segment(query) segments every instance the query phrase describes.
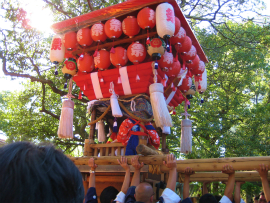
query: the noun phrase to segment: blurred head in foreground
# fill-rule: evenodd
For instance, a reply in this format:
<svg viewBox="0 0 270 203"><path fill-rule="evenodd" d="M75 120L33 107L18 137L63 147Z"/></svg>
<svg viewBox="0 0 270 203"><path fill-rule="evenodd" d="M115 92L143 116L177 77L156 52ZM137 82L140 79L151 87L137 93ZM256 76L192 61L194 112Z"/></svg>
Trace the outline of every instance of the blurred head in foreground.
<svg viewBox="0 0 270 203"><path fill-rule="evenodd" d="M17 142L5 146L0 149L0 202L29 202L27 203L38 202L83 202L84 196L84 190L82 182L82 176L77 168L70 159L63 154L60 150L56 150L53 145L43 145L38 146L28 142Z"/></svg>

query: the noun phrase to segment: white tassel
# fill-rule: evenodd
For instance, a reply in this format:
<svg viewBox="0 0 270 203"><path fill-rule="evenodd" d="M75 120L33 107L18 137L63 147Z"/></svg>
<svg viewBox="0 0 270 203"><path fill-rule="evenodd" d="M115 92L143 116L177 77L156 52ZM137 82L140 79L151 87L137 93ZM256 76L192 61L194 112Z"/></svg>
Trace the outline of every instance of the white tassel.
<svg viewBox="0 0 270 203"><path fill-rule="evenodd" d="M112 94L110 98L110 101L112 112L113 117L122 117L123 115L118 102L118 98L114 91L114 85L112 81L110 84L110 90L109 90Z"/></svg>
<svg viewBox="0 0 270 203"><path fill-rule="evenodd" d="M181 153L185 153L186 154L191 152L192 150L192 121L188 119L183 119L181 122Z"/></svg>
<svg viewBox="0 0 270 203"><path fill-rule="evenodd" d="M102 120L98 122L98 142L105 142L106 138L105 140L105 129L104 120L103 122Z"/></svg>
<svg viewBox="0 0 270 203"><path fill-rule="evenodd" d="M150 98L151 106L152 104L153 113L155 121L157 127L162 127L160 128L167 126L172 127L172 120L168 110L163 92L164 92L164 88L162 84L160 83L154 83L149 86Z"/></svg>
<svg viewBox="0 0 270 203"><path fill-rule="evenodd" d="M62 109L60 117L58 132L58 137L61 138L73 138L73 118L74 102L71 100L64 100L63 102Z"/></svg>
<svg viewBox="0 0 270 203"><path fill-rule="evenodd" d="M167 135L171 134L171 132L170 127L166 126L165 125L162 129L162 133L167 134Z"/></svg>

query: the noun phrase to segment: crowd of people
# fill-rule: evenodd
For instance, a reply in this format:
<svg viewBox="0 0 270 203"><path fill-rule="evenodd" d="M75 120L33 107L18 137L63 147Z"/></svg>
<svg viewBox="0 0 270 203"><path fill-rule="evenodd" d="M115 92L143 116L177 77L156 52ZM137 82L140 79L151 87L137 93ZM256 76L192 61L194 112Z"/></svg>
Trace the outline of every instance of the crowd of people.
<svg viewBox="0 0 270 203"><path fill-rule="evenodd" d="M92 203L97 203L98 199L96 191L95 170L98 167L93 158L90 158L88 164L90 168L89 188L85 197L81 173L71 160L60 151L56 149L51 145L37 145L27 142L16 142L0 148L0 203L26 202L29 203L49 202ZM131 164L134 169L134 174L130 182L130 167L127 163L127 157L121 157L118 161L125 171L125 178L120 192L112 186L105 188L100 195L100 203L110 203L114 202L123 203L150 203L154 202L154 192L152 186L148 183L144 182L140 183L140 171L144 164L139 162L139 156L134 156L131 160ZM190 176L195 173L192 168L187 167L184 171L185 175L183 193L183 201L175 191L177 177L176 162L174 155L170 154L163 163L169 170L169 175L166 187L158 201L161 203L192 203L189 193L189 188ZM224 164L222 172L228 174L228 178L223 197L214 196L205 190L204 194L199 198L199 203L241 203L245 202L240 198L240 182L235 182L235 172L232 166ZM270 189L267 177L268 175L268 166L261 164L257 170L260 175L264 192L257 198L255 203L270 203Z"/></svg>

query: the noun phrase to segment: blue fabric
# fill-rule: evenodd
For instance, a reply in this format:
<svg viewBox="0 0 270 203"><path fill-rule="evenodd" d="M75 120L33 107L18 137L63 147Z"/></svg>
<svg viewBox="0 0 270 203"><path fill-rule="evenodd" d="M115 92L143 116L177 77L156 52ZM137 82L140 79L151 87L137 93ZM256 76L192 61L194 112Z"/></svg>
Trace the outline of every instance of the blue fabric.
<svg viewBox="0 0 270 203"><path fill-rule="evenodd" d="M136 187L135 186L131 186L131 188L130 186L125 196L125 203L132 203L136 202L134 195L135 193L135 189Z"/></svg>
<svg viewBox="0 0 270 203"><path fill-rule="evenodd" d="M85 203L98 203L97 199L96 188L94 187L90 187L87 192L87 193L85 197Z"/></svg>
<svg viewBox="0 0 270 203"><path fill-rule="evenodd" d="M126 150L125 155L137 155L136 148L138 145L139 141L139 137L136 135L131 135L131 136L126 147Z"/></svg>
<svg viewBox="0 0 270 203"><path fill-rule="evenodd" d="M192 200L189 198L187 198L182 201L180 202L183 203L192 203Z"/></svg>

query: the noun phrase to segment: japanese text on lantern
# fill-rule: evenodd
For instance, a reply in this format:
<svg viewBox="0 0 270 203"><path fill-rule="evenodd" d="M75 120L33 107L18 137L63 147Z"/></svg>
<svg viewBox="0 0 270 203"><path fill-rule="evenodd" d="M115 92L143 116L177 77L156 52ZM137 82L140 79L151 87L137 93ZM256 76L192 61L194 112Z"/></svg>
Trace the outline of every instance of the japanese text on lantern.
<svg viewBox="0 0 270 203"><path fill-rule="evenodd" d="M139 44L134 44L132 47L131 51L131 55L133 55L137 57L142 56L143 56L144 52L144 48L143 45Z"/></svg>
<svg viewBox="0 0 270 203"><path fill-rule="evenodd" d="M152 10L150 10L149 13L149 21L152 21L154 24L155 20L155 12Z"/></svg>
<svg viewBox="0 0 270 203"><path fill-rule="evenodd" d="M83 39L82 33L82 29L80 29L77 34L77 39L78 41Z"/></svg>
<svg viewBox="0 0 270 203"><path fill-rule="evenodd" d="M96 57L94 57L94 63L97 64L95 65L100 64L100 53L98 52Z"/></svg>
<svg viewBox="0 0 270 203"><path fill-rule="evenodd" d="M127 58L127 50L124 50L123 58L121 59L125 60L125 64L126 63L128 59Z"/></svg>
<svg viewBox="0 0 270 203"><path fill-rule="evenodd" d="M61 43L61 38L55 38L52 43L51 50L61 50L62 42Z"/></svg>
<svg viewBox="0 0 270 203"><path fill-rule="evenodd" d="M110 22L110 30L112 30L116 32L119 31L121 31L121 22L115 19L112 19Z"/></svg>
<svg viewBox="0 0 270 203"><path fill-rule="evenodd" d="M167 54L169 53L165 52L163 60L163 62L166 62L168 64L172 64L173 62L173 55L171 54Z"/></svg>
<svg viewBox="0 0 270 203"><path fill-rule="evenodd" d="M174 22L175 20L174 14L172 9L168 8L166 11L166 15L167 19L165 19L169 22L170 20L172 23L176 23Z"/></svg>
<svg viewBox="0 0 270 203"><path fill-rule="evenodd" d="M97 36L104 34L103 33L103 28L102 24L95 24L92 29L92 35Z"/></svg>

